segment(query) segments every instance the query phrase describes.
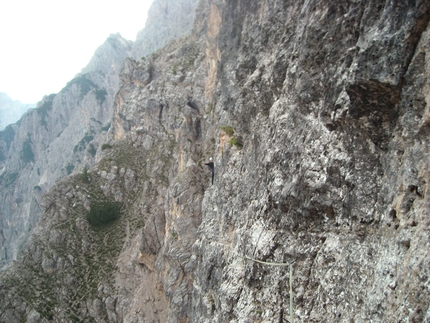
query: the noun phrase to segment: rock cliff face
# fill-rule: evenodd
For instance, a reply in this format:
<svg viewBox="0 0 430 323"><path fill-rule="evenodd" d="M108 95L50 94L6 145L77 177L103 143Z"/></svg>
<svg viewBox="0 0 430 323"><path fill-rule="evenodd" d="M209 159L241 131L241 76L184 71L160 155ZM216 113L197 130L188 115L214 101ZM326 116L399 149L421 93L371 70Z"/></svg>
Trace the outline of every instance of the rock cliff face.
<svg viewBox="0 0 430 323"><path fill-rule="evenodd" d="M6 265L16 258L18 252L26 241L32 229L38 221L41 213L40 198L57 180L87 165L89 168L94 162L94 157L100 143L94 138L102 138L106 133L112 112L113 100L119 81L119 68L121 63L127 56L127 42L119 36L112 35L96 52L95 56L108 52L109 54L97 60L99 65L91 64L66 85L60 93L47 96L37 105L36 109L28 111L17 124L9 125L0 135L0 146L4 159L0 161L2 170L0 180L2 188L1 193L1 211L0 216L2 233L0 237L1 252L0 257L2 265Z"/></svg>
<svg viewBox="0 0 430 323"><path fill-rule="evenodd" d="M84 168L94 165L97 152L106 141L106 133L110 126L114 105L114 97L120 86L119 73L125 59L139 53L146 55L174 37L191 29L196 1L186 1L182 7L169 1L155 1L149 14L150 20L147 24L147 29L154 32L160 42L156 43L143 41L151 34L143 32L142 41L134 43L124 39L118 34L112 35L97 50L89 63L60 93L47 96L37 105L37 109L30 111L16 124L8 126L0 135L0 184L2 188L0 193L0 271L8 266L22 248L39 218L42 211L40 207L41 196L50 189L56 181L74 172L79 172ZM172 22L168 21L160 25L156 9L161 4L170 8L166 15ZM191 21L181 19L185 16L192 18Z"/></svg>
<svg viewBox="0 0 430 323"><path fill-rule="evenodd" d="M430 105L430 4L426 1L341 1L202 1L198 5L192 34L171 42L145 59L127 59L122 68L107 145L97 153L95 166L58 182L43 199L44 214L29 244L12 267L1 276L0 300L2 321L57 322L288 322L292 313L296 322L430 322L429 159ZM214 157L215 181L211 186L209 169L200 163ZM292 296L289 290L289 273L287 264L293 261ZM295 303L290 314L290 296Z"/></svg>

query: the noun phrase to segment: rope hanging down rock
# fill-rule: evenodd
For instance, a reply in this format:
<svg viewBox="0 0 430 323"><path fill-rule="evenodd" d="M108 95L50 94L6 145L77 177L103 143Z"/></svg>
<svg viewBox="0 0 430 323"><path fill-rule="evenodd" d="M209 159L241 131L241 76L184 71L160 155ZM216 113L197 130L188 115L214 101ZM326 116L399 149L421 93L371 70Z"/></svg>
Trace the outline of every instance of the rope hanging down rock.
<svg viewBox="0 0 430 323"><path fill-rule="evenodd" d="M267 265L276 266L289 266L289 283L290 291L289 289L290 309L290 323L294 323L293 308L293 293L292 289L293 271L292 264L296 261L294 260L293 260L288 263L267 262L255 259L245 255L245 257L244 258L255 262Z"/></svg>

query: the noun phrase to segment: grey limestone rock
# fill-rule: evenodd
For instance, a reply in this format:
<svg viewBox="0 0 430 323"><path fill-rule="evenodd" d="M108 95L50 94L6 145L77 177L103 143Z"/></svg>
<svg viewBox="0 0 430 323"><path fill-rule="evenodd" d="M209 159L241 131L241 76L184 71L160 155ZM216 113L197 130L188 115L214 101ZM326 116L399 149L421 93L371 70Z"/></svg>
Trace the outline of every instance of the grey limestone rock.
<svg viewBox="0 0 430 323"><path fill-rule="evenodd" d="M86 177L77 173L57 183L46 195L40 207L45 211L28 246L10 269L1 275L0 318L8 322L27 317L54 321L145 322L288 322L293 314L295 322L426 322L430 321L429 149L430 4L426 1L260 1L201 1L196 7L193 33L171 41L144 59L127 59L120 73L121 85L115 94L111 128L107 135L111 146L101 151ZM118 218L98 226L91 222L89 210L101 201L121 207ZM214 158L215 183L204 163ZM75 281L80 288L73 291L63 287L65 281ZM289 264L293 261L292 295L290 291ZM30 276L33 284L21 283ZM294 304L290 314L291 296Z"/></svg>

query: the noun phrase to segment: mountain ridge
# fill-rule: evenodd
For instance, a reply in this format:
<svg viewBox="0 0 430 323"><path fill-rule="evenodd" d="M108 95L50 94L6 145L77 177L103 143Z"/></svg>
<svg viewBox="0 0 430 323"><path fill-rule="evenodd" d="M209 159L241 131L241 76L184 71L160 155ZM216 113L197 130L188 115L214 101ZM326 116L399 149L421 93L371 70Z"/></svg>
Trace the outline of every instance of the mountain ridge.
<svg viewBox="0 0 430 323"><path fill-rule="evenodd" d="M14 123L19 120L22 115L28 110L33 108L37 105L33 104L25 104L18 100L13 100L5 93L0 92L0 131L4 130L4 128L10 124Z"/></svg>
<svg viewBox="0 0 430 323"><path fill-rule="evenodd" d="M96 162L96 154L106 140L106 134L109 129L114 103L114 97L120 85L120 73L123 61L141 46L125 39L118 34L111 34L95 52L94 56L87 65L58 93L45 96L33 110L29 110L17 123L9 125L6 130L0 133L0 148L2 159L0 163L2 188L1 192L2 210L0 217L2 232L0 239L0 256L1 268L5 268L16 258L19 251L26 242L32 230L39 219L41 198L57 180L91 166ZM177 10L173 15L182 13ZM159 38L166 40L162 34ZM161 28L156 32L163 33Z"/></svg>

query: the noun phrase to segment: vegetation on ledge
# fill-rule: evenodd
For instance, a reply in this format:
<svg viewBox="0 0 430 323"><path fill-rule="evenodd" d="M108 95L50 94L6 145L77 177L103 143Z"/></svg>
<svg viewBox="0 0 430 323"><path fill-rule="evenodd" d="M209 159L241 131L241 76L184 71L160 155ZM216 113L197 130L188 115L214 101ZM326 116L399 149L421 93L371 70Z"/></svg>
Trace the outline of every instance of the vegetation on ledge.
<svg viewBox="0 0 430 323"><path fill-rule="evenodd" d="M87 216L87 219L92 226L98 226L107 223L112 222L119 218L120 213L121 209L121 204L117 202L108 201L106 202L95 202L91 204L91 208Z"/></svg>

